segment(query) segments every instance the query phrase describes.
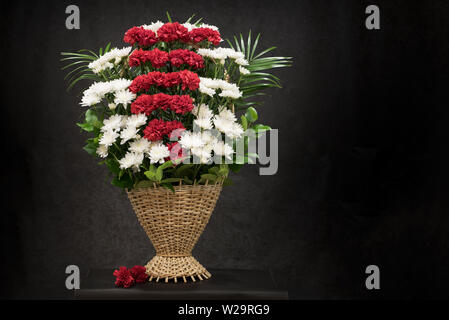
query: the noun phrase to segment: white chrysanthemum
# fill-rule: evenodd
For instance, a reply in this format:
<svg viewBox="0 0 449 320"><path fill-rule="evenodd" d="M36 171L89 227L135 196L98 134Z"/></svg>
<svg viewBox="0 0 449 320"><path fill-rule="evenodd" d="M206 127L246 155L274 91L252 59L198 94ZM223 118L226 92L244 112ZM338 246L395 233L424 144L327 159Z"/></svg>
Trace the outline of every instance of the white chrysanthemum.
<svg viewBox="0 0 449 320"><path fill-rule="evenodd" d="M244 132L243 128L240 124L235 122L232 126L232 129L226 133L228 137L232 138L233 139L240 138Z"/></svg>
<svg viewBox="0 0 449 320"><path fill-rule="evenodd" d="M200 132L193 133L189 131L185 131L181 137L180 141L179 142L184 149L188 149L197 148L204 146L204 143L202 139L201 134Z"/></svg>
<svg viewBox="0 0 449 320"><path fill-rule="evenodd" d="M217 31L219 31L218 27L214 26L215 25L210 25L203 23L198 27L201 28L207 28Z"/></svg>
<svg viewBox="0 0 449 320"><path fill-rule="evenodd" d="M227 81L220 79L216 79L206 78L200 77L199 92L212 96L215 94L215 90L220 89L223 91L219 95L223 97L229 97L235 99L239 98L243 95L236 84L227 82Z"/></svg>
<svg viewBox="0 0 449 320"><path fill-rule="evenodd" d="M101 102L102 97L99 96L93 93L89 94L84 93L83 98L82 96L81 103L79 103L83 106L92 106L97 104ZM214 93L216 92L214 91L213 91Z"/></svg>
<svg viewBox="0 0 449 320"><path fill-rule="evenodd" d="M110 110L115 110L116 108L116 104L114 103L109 103L108 106Z"/></svg>
<svg viewBox="0 0 449 320"><path fill-rule="evenodd" d="M200 162L204 164L210 162L212 157L212 146L208 145L205 145L201 147L192 148L191 151L193 155L199 158Z"/></svg>
<svg viewBox="0 0 449 320"><path fill-rule="evenodd" d="M129 153L126 153L125 157L119 160L120 168L123 169L134 168L132 169L138 171L140 166L143 161L144 157L144 153L127 152Z"/></svg>
<svg viewBox="0 0 449 320"><path fill-rule="evenodd" d="M108 147L104 145L102 145L100 144L96 151L97 155L98 155L102 158L106 158L108 155Z"/></svg>
<svg viewBox="0 0 449 320"><path fill-rule="evenodd" d="M119 131L121 127L122 119L123 121L123 116L119 115L112 115L110 118L106 119L103 121L103 125L101 129L102 132L113 131Z"/></svg>
<svg viewBox="0 0 449 320"><path fill-rule="evenodd" d="M249 64L247 60L243 58L239 58L235 60L235 63L241 66L245 66Z"/></svg>
<svg viewBox="0 0 449 320"><path fill-rule="evenodd" d="M104 98L106 94L115 92L127 89L132 82L132 80L129 80L121 78L117 79L107 82L96 82L91 85L88 89L83 92L83 96L81 101L81 105L86 106L91 106L96 104L100 102Z"/></svg>
<svg viewBox="0 0 449 320"><path fill-rule="evenodd" d="M142 138L130 142L129 151L131 151L137 153L147 153L149 152L151 147L151 143L149 140Z"/></svg>
<svg viewBox="0 0 449 320"><path fill-rule="evenodd" d="M242 66L239 66L239 72L243 75L245 75L250 74L250 71L246 68Z"/></svg>
<svg viewBox="0 0 449 320"><path fill-rule="evenodd" d="M150 162L153 163L164 163L166 158L170 156L170 151L169 153L168 147L161 143L160 144L156 144L152 146L151 146L150 150L148 154L150 158Z"/></svg>
<svg viewBox="0 0 449 320"><path fill-rule="evenodd" d="M116 79L109 82L110 87L111 85L111 90L109 91L114 91L116 92L127 89L131 85L132 81L132 80L125 79L123 78L118 78L120 79Z"/></svg>
<svg viewBox="0 0 449 320"><path fill-rule="evenodd" d="M233 124L234 122L227 120L218 116L213 117L213 121L215 128L221 132L226 134L232 131L233 129Z"/></svg>
<svg viewBox="0 0 449 320"><path fill-rule="evenodd" d="M213 144L213 150L216 155L221 156L225 156L226 158L231 159L231 157L234 152L233 148L229 145L225 143L222 141L218 141Z"/></svg>
<svg viewBox="0 0 449 320"><path fill-rule="evenodd" d="M119 104L121 103L124 107L126 110L127 105L131 103L136 97L136 94L133 93L127 89L123 90L122 90L115 92L115 97L114 102L115 104Z"/></svg>
<svg viewBox="0 0 449 320"><path fill-rule="evenodd" d="M236 119L235 115L231 110L224 107L225 108L221 109L218 115L220 117L226 120L234 122L236 121Z"/></svg>
<svg viewBox="0 0 449 320"><path fill-rule="evenodd" d="M115 131L106 131L105 133L104 131L99 141L99 144L108 147L112 145L116 140L119 136L119 134Z"/></svg>
<svg viewBox="0 0 449 320"><path fill-rule="evenodd" d="M123 144L127 142L129 140L134 139L139 137L138 134L138 130L136 127L132 127L128 126L124 129L123 129L120 135L121 140L121 144Z"/></svg>
<svg viewBox="0 0 449 320"><path fill-rule="evenodd" d="M142 25L143 28L147 30L150 30L156 33L157 34L158 29L164 25L164 23L160 21L156 21L158 22L153 22L149 25Z"/></svg>
<svg viewBox="0 0 449 320"><path fill-rule="evenodd" d="M138 128L147 123L147 116L144 114L133 114L127 118L126 125L126 126Z"/></svg>
<svg viewBox="0 0 449 320"><path fill-rule="evenodd" d="M187 28L189 32L192 31L192 30L197 28L194 24L188 23L187 22L182 24L185 28Z"/></svg>
<svg viewBox="0 0 449 320"><path fill-rule="evenodd" d="M132 48L130 47L125 47L121 49L114 48L97 59L91 62L88 66L93 72L97 74L105 70L113 67L121 61L123 57L128 56Z"/></svg>
<svg viewBox="0 0 449 320"><path fill-rule="evenodd" d="M194 105L194 107L191 112L198 118L210 118L214 115L213 114L208 105L203 103L203 104L198 105Z"/></svg>
<svg viewBox="0 0 449 320"><path fill-rule="evenodd" d="M223 90L219 95L220 97L224 97L228 98L237 99L243 96L241 92L237 90L238 91L230 90Z"/></svg>
<svg viewBox="0 0 449 320"><path fill-rule="evenodd" d="M97 95L101 97L104 97L104 95L112 91L112 87L110 82L95 82L88 88L92 93Z"/></svg>
<svg viewBox="0 0 449 320"><path fill-rule="evenodd" d="M208 130L212 129L212 125L211 118L198 118L193 121L196 126L203 129Z"/></svg>
<svg viewBox="0 0 449 320"><path fill-rule="evenodd" d="M201 134L201 138L204 144L205 145L212 146L218 141L216 137L213 135L212 135L211 131L203 131Z"/></svg>
<svg viewBox="0 0 449 320"><path fill-rule="evenodd" d="M212 97L215 93L215 90L206 86L205 85L200 83L199 86L199 91L204 94L208 95Z"/></svg>

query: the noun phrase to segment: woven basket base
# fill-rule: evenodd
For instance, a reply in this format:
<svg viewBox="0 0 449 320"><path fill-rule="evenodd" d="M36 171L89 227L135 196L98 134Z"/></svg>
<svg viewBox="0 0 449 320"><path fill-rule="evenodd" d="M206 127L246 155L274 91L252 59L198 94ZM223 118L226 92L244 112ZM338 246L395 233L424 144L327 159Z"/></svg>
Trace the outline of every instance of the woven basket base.
<svg viewBox="0 0 449 320"><path fill-rule="evenodd" d="M194 283L197 280L202 280L210 278L211 274L192 256L172 257L160 256L156 255L145 265L146 272L149 276L149 281L155 280L157 282L162 279L166 282L172 280L176 283L178 280L186 282L191 279Z"/></svg>

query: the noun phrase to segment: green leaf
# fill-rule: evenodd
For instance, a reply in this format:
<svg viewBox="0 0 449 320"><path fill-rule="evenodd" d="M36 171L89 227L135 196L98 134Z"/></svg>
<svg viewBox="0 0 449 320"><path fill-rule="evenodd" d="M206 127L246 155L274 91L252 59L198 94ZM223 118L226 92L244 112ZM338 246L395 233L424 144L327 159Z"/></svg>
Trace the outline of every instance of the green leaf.
<svg viewBox="0 0 449 320"><path fill-rule="evenodd" d="M116 160L112 159L109 159L105 160L105 163L109 169L112 173L118 175L120 171L119 163Z"/></svg>
<svg viewBox="0 0 449 320"><path fill-rule="evenodd" d="M95 156L96 155L96 151L97 147L92 143L90 143L86 145L82 148L91 155Z"/></svg>
<svg viewBox="0 0 449 320"><path fill-rule="evenodd" d="M133 185L132 182L129 177L126 179L119 180L117 177L113 177L115 178L110 182L114 185L121 188L132 188ZM126 175L125 177L127 177Z"/></svg>
<svg viewBox="0 0 449 320"><path fill-rule="evenodd" d="M174 187L170 184L167 184L165 183L160 185L166 188L174 193L175 193L175 191Z"/></svg>
<svg viewBox="0 0 449 320"><path fill-rule="evenodd" d="M207 181L210 183L214 183L216 181L217 177L216 175L212 174L202 174L199 183L205 183Z"/></svg>
<svg viewBox="0 0 449 320"><path fill-rule="evenodd" d="M156 173L150 170L146 171L145 170L144 175L150 180L156 182L160 181L160 179L157 179L156 174Z"/></svg>
<svg viewBox="0 0 449 320"><path fill-rule="evenodd" d="M195 165L193 164L183 164L176 169L175 174L176 177L182 177L188 175L193 175L193 171L190 169Z"/></svg>
<svg viewBox="0 0 449 320"><path fill-rule="evenodd" d="M246 131L248 127L248 123L247 119L243 114L241 117L241 124L244 130Z"/></svg>
<svg viewBox="0 0 449 320"><path fill-rule="evenodd" d="M234 183L231 179L227 178L225 180L224 178L223 185L224 186L229 186L234 184Z"/></svg>
<svg viewBox="0 0 449 320"><path fill-rule="evenodd" d="M271 127L265 125L259 124L254 125L251 129L253 129L256 133L260 133L265 132L271 130Z"/></svg>
<svg viewBox="0 0 449 320"><path fill-rule="evenodd" d="M94 129L93 125L88 123L76 123L79 127L85 131L90 132L92 132Z"/></svg>
<svg viewBox="0 0 449 320"><path fill-rule="evenodd" d="M234 164L229 164L229 168L235 173L238 173L242 167L244 165L242 164L232 163Z"/></svg>
<svg viewBox="0 0 449 320"><path fill-rule="evenodd" d="M166 14L169 22L172 23L172 19L168 11L166 11Z"/></svg>
<svg viewBox="0 0 449 320"><path fill-rule="evenodd" d="M246 112L245 115L245 116L249 121L250 122L254 122L258 119L258 115L256 110L252 107L249 107Z"/></svg>
<svg viewBox="0 0 449 320"><path fill-rule="evenodd" d="M137 188L149 188L154 186L154 182L147 180L143 180L139 182L134 186Z"/></svg>

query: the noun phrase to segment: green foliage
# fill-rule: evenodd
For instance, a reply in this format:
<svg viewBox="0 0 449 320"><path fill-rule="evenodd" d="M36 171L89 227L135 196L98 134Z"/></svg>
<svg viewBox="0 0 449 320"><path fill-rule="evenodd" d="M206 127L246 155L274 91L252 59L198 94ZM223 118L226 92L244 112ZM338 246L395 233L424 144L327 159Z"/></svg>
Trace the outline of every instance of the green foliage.
<svg viewBox="0 0 449 320"><path fill-rule="evenodd" d="M256 52L260 37L260 32L256 37L254 41L252 41L251 32L250 30L246 42L242 34L233 37L234 42L226 40L230 47L237 51L242 52L249 64L246 68L250 71L250 74L244 75L241 76L239 84L241 90L243 94L242 99L236 102L237 109L244 109L253 106L261 105L261 103L253 100L254 97L265 95L265 92L259 92L269 88L281 88L280 79L265 70L292 66L292 57L286 57L278 56L266 57L265 55L273 51L277 47L271 47L260 52Z"/></svg>
<svg viewBox="0 0 449 320"><path fill-rule="evenodd" d="M91 71L92 70L88 67L89 63L97 59L102 55L110 50L111 43L108 43L104 49L100 48L98 54L90 50L83 49L76 52L61 52L62 57L60 61L68 63L60 69L68 71L64 79L68 81L68 85L67 90L68 91L77 83L82 80L88 80L99 81L103 79Z"/></svg>

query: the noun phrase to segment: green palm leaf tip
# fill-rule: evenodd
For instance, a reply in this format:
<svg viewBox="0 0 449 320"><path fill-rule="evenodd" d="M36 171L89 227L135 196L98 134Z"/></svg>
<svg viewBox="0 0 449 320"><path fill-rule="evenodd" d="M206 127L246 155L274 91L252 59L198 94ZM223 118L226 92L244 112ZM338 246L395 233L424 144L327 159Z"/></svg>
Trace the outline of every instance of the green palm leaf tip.
<svg viewBox="0 0 449 320"><path fill-rule="evenodd" d="M64 79L68 81L67 91L71 90L75 84L82 80L87 79L97 81L101 80L101 78L90 70L89 66L88 68L89 63L97 59L102 55L110 51L111 43L108 43L104 49L100 47L98 54L90 50L84 49L80 50L76 52L61 52L61 56L64 56L60 60L61 62L68 63L62 67L61 70L66 70L66 75Z"/></svg>
<svg viewBox="0 0 449 320"><path fill-rule="evenodd" d="M249 31L246 41L241 33L239 37L233 36L233 42L227 39L226 40L230 47L235 50L243 53L249 64L245 66L251 73L247 75L242 75L242 77L239 84L242 92L242 98L236 103L237 109L245 109L251 106L259 105L259 102L251 101L251 98L266 94L261 90L274 87L279 88L281 87L280 79L266 70L291 66L292 62L292 57L271 56L264 56L277 48L275 47L271 47L259 52L256 51L261 36L260 32L252 43L251 31Z"/></svg>

